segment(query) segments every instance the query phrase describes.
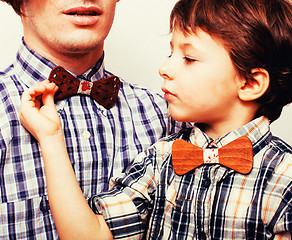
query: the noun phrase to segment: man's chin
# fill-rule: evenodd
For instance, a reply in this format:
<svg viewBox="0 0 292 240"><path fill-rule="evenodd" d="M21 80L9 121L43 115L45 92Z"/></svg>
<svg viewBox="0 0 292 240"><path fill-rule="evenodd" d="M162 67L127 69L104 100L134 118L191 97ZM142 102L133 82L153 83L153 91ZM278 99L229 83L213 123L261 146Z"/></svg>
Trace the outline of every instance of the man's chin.
<svg viewBox="0 0 292 240"><path fill-rule="evenodd" d="M103 51L103 44L99 44L91 41L82 41L78 40L74 41L71 40L59 45L61 49L58 50L61 52L63 52L63 55L85 55L89 53Z"/></svg>

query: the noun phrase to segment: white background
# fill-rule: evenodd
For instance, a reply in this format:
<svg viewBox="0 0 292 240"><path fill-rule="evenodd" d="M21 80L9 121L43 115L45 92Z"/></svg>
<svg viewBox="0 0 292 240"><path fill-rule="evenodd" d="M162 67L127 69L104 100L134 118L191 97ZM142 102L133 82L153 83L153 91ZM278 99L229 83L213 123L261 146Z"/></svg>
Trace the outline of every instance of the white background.
<svg viewBox="0 0 292 240"><path fill-rule="evenodd" d="M159 92L162 80L158 73L158 68L166 59L169 54L169 42L168 25L169 15L176 0L121 0L117 4L116 17L111 31L106 41L105 46L106 67L115 74L130 82L139 84ZM12 63L19 45L22 34L22 27L20 19L14 12L11 7L0 1L0 70ZM292 106L287 106L284 110L279 120L272 124L272 132L283 139L292 146Z"/></svg>

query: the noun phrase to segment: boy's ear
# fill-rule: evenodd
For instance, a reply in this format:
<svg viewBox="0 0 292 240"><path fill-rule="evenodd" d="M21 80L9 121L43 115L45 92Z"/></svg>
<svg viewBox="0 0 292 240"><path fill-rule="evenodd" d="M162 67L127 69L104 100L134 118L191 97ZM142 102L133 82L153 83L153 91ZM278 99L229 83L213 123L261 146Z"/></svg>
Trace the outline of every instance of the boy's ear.
<svg viewBox="0 0 292 240"><path fill-rule="evenodd" d="M239 98L243 101L251 101L255 100L259 98L266 92L268 88L270 83L270 79L268 71L262 68L256 68L251 71L253 78L249 79L244 79L241 84L238 94L239 94Z"/></svg>

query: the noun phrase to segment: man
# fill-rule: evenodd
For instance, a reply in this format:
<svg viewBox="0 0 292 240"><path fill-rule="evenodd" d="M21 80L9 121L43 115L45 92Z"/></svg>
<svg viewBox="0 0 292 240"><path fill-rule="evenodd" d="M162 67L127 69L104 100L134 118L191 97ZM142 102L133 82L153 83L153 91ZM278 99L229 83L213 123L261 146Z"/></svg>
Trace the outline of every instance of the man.
<svg viewBox="0 0 292 240"><path fill-rule="evenodd" d="M0 127L0 171L1 215L0 234L3 239L56 239L57 235L48 204L44 169L41 155L37 141L21 126L18 115L20 104L20 98L24 90L38 82L48 79L52 69L58 65L70 72L79 80L94 82L113 75L104 69L103 61L104 57L103 48L104 41L110 30L114 17L117 0L44 0L6 1L20 15L23 25L24 36L15 62L0 74L0 89L1 97L0 114L1 118ZM120 79L120 86L117 99L112 106L108 107L86 95L75 95L56 101L58 112L61 119L68 152L80 186L86 197L108 189L108 182L111 177L125 170L137 153L142 151L156 141L174 130L174 123L169 116L166 103L159 95L152 93L145 89L133 86Z"/></svg>

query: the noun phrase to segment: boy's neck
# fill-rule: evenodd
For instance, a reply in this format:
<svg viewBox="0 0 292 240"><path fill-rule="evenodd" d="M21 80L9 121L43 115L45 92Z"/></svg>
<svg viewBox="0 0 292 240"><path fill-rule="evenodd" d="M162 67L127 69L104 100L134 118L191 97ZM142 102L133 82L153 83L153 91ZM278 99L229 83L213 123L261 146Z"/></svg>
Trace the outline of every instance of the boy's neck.
<svg viewBox="0 0 292 240"><path fill-rule="evenodd" d="M239 116L237 120L238 121L234 121L226 122L220 124L214 125L210 125L202 123L196 124L202 131L214 140L215 140L235 130L240 128L246 124L253 120L253 118L240 118L243 116Z"/></svg>
<svg viewBox="0 0 292 240"><path fill-rule="evenodd" d="M210 123L204 123L196 124L202 131L214 140L224 136L229 133L235 130L240 128L253 120L257 114L257 112L259 108L259 104L253 101L246 102L242 101L239 106L234 109L236 110L232 110L229 115L222 115L221 119L214 119L214 121Z"/></svg>

